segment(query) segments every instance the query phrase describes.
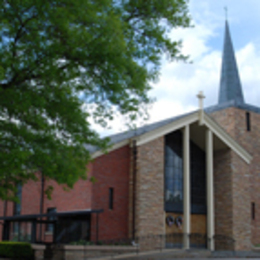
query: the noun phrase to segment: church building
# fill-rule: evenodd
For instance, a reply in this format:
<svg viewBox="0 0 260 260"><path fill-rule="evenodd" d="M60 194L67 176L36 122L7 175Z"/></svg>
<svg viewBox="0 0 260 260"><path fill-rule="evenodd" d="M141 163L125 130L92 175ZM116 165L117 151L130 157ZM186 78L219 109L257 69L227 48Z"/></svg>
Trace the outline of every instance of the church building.
<svg viewBox="0 0 260 260"><path fill-rule="evenodd" d="M204 109L201 105L199 110L111 136L111 146L107 154L92 147L88 147L94 160L88 167L88 176L94 176L97 181L93 183L85 180L79 180L71 192L66 192L54 182L50 182L54 187L52 200L48 200L42 194L42 187L47 184L41 181L26 183L20 190L20 204L0 201L0 216L2 239L7 240L27 238L31 243L49 241L64 243L84 239L91 241L127 238L135 239L151 235L165 237L165 245L170 246L171 242L167 240L167 235L178 234L182 236L181 247L188 249L192 247L194 234L205 235L205 247L213 251L218 249L218 242L221 237L230 239L234 242L227 247L228 250L251 250L253 246L260 243L260 131L260 107L253 106L245 102L227 20L226 22L218 104ZM201 92L198 97L202 103L204 97Z"/></svg>

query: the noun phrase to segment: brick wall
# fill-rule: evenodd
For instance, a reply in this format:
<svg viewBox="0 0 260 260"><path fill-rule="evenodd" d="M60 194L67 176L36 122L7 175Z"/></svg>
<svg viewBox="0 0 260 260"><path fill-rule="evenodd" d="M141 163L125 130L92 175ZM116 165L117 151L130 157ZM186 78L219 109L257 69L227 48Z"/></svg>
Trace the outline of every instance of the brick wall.
<svg viewBox="0 0 260 260"><path fill-rule="evenodd" d="M221 150L214 153L214 189L215 223L215 234L224 235L229 237L233 237L233 198L232 180L231 161L231 152L229 148L225 150Z"/></svg>
<svg viewBox="0 0 260 260"><path fill-rule="evenodd" d="M254 157L249 166L233 153L231 157L232 162L231 163L233 175L233 191L234 195L233 197L234 201L233 208L234 221L233 228L234 236L238 238L239 243L237 246L242 249L250 248L250 244L260 244L260 194L259 190L260 182L260 167L259 163L260 159L260 114L250 112L251 130L247 132L246 119L246 111L238 108L229 108L212 113L211 115L233 138ZM256 205L255 220L252 220L251 215L251 204L253 201Z"/></svg>
<svg viewBox="0 0 260 260"><path fill-rule="evenodd" d="M66 191L54 181L46 181L45 186L52 185L54 188L52 195L52 199L48 200L44 195L44 213L46 213L48 208L55 207L59 211L68 211L90 209L104 209L104 212L99 215L99 240L118 238L126 238L128 235L128 208L129 170L130 162L129 147L126 146L99 157L88 166L88 177L93 176L97 179L94 184L88 180L80 180L76 182L72 190ZM41 181L30 181L22 187L22 209L21 214L36 214L40 213L41 185ZM109 198L108 189L114 187L114 207L112 211L108 209ZM96 214L92 214L92 223L91 236L95 241L96 231ZM8 202L8 216L13 215L13 202ZM3 215L3 202L0 200L0 215ZM49 237L45 236L46 240ZM1 233L1 224L0 231Z"/></svg>
<svg viewBox="0 0 260 260"><path fill-rule="evenodd" d="M251 208L251 204L250 197L251 199L250 188L250 174L248 165L242 160L232 150L231 154L233 174L233 180L232 184L233 188L233 231L234 237L236 241L236 245L235 250L251 250L251 213L250 215Z"/></svg>
<svg viewBox="0 0 260 260"><path fill-rule="evenodd" d="M129 216L128 214L129 204L129 179L130 157L130 146L125 146L95 159L93 163L93 175L96 179L96 181L93 185L92 190L92 208L105 210L99 216L99 240L127 238L129 234L128 226L129 222L128 220ZM114 188L114 201L113 210L109 209L109 188ZM95 240L96 225L96 216L93 215L92 222L92 227L91 231L92 235L92 240Z"/></svg>
<svg viewBox="0 0 260 260"><path fill-rule="evenodd" d="M162 234L165 232L164 217L164 136L147 143L137 147L137 153L137 167L136 200L136 232L137 236L141 236L151 234Z"/></svg>
<svg viewBox="0 0 260 260"><path fill-rule="evenodd" d="M45 194L44 197L44 208L43 213L47 213L47 208L52 207L56 207L58 211L63 211L78 210L87 209L91 208L91 190L92 182L84 180L80 180L74 185L73 189L69 190L64 189L65 186L61 186L54 181L45 181L45 188L50 185L54 188L50 201ZM29 181L22 186L21 213L22 215L27 214L40 214L41 187L41 183L39 175L37 173L38 181ZM8 201L8 216L13 216L13 204L15 203ZM3 216L3 208L4 202L0 200L0 215ZM92 175L91 174L91 170L88 171L88 176Z"/></svg>

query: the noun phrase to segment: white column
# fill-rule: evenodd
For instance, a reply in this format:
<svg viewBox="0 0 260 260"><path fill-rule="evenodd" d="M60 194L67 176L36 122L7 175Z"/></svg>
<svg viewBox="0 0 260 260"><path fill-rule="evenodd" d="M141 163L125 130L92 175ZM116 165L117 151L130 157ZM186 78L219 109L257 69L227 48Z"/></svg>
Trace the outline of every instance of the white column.
<svg viewBox="0 0 260 260"><path fill-rule="evenodd" d="M184 195L183 222L183 229L184 241L183 245L184 249L189 249L190 247L189 234L190 236L190 132L189 125L186 125L184 129L183 146L183 179Z"/></svg>
<svg viewBox="0 0 260 260"><path fill-rule="evenodd" d="M215 228L214 225L214 196L213 175L213 136L212 132L208 129L206 131L206 160L207 190L207 229L208 245L208 249L212 251L214 250L214 240L213 240Z"/></svg>

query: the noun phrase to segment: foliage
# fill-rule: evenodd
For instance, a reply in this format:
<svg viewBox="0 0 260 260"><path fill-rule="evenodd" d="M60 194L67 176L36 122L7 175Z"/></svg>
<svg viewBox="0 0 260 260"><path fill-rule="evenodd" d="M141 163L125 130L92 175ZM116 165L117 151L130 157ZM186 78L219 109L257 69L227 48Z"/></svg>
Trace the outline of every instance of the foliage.
<svg viewBox="0 0 260 260"><path fill-rule="evenodd" d="M9 242L4 241L0 242L0 257L14 258L19 259L33 259L33 250L30 243L24 242Z"/></svg>
<svg viewBox="0 0 260 260"><path fill-rule="evenodd" d="M85 145L96 146L104 150L109 140L100 138L90 125L90 120L94 115L95 121L106 126L107 120L112 119L115 111L124 115L131 120L144 115L144 106L152 101L148 96L151 82L157 79L163 53L171 60L186 60L180 51L180 42L170 39L168 33L173 28L188 27L190 23L186 0L152 0L148 1L138 0L54 0L2 0L0 7L0 136L0 198L6 199L14 194L17 181L24 182L35 178L34 171L41 171L47 179L54 179L60 184L66 184L69 188L80 178L86 178L86 165L91 159Z"/></svg>
<svg viewBox="0 0 260 260"><path fill-rule="evenodd" d="M95 245L95 242L84 240L82 238L82 240L70 242L70 245Z"/></svg>

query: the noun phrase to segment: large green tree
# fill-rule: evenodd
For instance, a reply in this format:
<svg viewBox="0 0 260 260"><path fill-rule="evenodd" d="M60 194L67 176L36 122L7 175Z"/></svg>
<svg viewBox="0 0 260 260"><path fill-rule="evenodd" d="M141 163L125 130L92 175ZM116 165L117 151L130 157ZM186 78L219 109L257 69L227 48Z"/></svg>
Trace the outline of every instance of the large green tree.
<svg viewBox="0 0 260 260"><path fill-rule="evenodd" d="M80 178L86 177L86 165L91 158L84 144L99 146L102 150L107 145L90 126L90 118L94 116L97 122L104 124L113 117L113 110L134 119L141 111L140 107L150 102L148 95L151 82L157 78L162 55L166 54L171 60L181 60L186 58L180 52L180 42L168 38L168 32L175 28L191 26L186 0L1 0L0 9L0 156L0 198L6 199L12 192L17 181L23 182L34 178L35 171L41 171L46 177L71 187ZM94 110L88 110L84 104L93 104Z"/></svg>

